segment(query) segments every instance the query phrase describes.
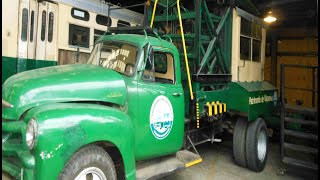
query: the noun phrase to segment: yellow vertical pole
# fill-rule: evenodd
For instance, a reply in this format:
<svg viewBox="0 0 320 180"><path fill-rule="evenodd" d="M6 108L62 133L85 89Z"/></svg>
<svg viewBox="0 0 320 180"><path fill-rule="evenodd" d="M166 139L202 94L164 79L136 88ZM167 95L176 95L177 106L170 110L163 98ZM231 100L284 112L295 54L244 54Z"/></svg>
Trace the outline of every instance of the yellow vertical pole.
<svg viewBox="0 0 320 180"><path fill-rule="evenodd" d="M180 6L179 4L180 0L177 0L177 7L179 20L181 33L183 46L184 53L184 57L186 66L187 75L188 79L188 83L190 92L190 96L191 100L195 99L193 97L193 92L191 83L190 72L188 62L186 49L184 35L183 27L182 23L180 10Z"/></svg>
<svg viewBox="0 0 320 180"><path fill-rule="evenodd" d="M155 2L152 15L151 24L150 22L150 27L154 26L153 25L154 18L157 4L158 0L155 0Z"/></svg>

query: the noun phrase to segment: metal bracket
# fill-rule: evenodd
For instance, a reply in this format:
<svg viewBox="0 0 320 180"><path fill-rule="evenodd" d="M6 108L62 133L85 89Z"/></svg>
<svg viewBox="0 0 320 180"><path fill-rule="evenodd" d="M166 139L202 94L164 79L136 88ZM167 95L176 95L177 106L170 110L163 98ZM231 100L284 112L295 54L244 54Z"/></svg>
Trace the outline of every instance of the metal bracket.
<svg viewBox="0 0 320 180"><path fill-rule="evenodd" d="M186 135L188 140L189 140L189 141L193 148L196 153L196 154L200 155L196 149L192 141L189 136L190 135Z"/></svg>

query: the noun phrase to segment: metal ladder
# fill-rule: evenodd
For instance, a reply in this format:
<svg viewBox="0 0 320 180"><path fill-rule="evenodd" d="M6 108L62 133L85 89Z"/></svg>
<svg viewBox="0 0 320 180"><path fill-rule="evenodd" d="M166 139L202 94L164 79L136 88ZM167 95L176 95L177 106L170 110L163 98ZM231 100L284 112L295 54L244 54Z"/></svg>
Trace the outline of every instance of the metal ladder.
<svg viewBox="0 0 320 180"><path fill-rule="evenodd" d="M315 94L317 93L315 81L316 80L315 73L318 67L314 66L294 65L282 64L281 67L281 134L281 157L283 165L288 165L302 167L313 170L318 171L318 116L317 108L315 105ZM306 89L293 87L289 87L285 86L285 69L289 68L306 68L311 70L313 74L312 83L312 89ZM289 90L287 89L292 89L312 92L312 107L306 107L299 105L290 105L286 103L285 98L285 90Z"/></svg>

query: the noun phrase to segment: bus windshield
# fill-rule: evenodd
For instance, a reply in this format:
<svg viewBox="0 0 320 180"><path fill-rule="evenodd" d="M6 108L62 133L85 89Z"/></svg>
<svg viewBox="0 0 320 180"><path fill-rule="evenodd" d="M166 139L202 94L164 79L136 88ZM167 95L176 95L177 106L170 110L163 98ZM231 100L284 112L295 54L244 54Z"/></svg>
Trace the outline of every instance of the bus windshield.
<svg viewBox="0 0 320 180"><path fill-rule="evenodd" d="M134 74L138 51L138 49L136 46L123 42L109 41L105 41L107 42L103 42L96 44L92 52L90 57L87 62L87 64L92 64L101 66L105 68L112 69L118 72L127 76L131 76Z"/></svg>

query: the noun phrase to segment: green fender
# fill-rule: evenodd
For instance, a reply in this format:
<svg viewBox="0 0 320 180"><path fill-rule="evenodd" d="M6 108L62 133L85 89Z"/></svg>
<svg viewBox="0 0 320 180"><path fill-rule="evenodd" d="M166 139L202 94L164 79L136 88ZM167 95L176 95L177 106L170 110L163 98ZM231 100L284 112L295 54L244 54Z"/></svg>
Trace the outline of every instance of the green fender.
<svg viewBox="0 0 320 180"><path fill-rule="evenodd" d="M53 179L57 179L57 178L67 162L78 149L88 144L100 141L105 141L113 143L119 150L122 156L124 164L126 177L128 179L134 179L135 177L134 139L133 126L131 119L125 112L115 108L93 104L71 103L54 103L36 107L28 112L24 119L27 122L33 118L37 121L38 127L38 135L36 139L35 148L31 151L35 158L35 179Z"/></svg>

